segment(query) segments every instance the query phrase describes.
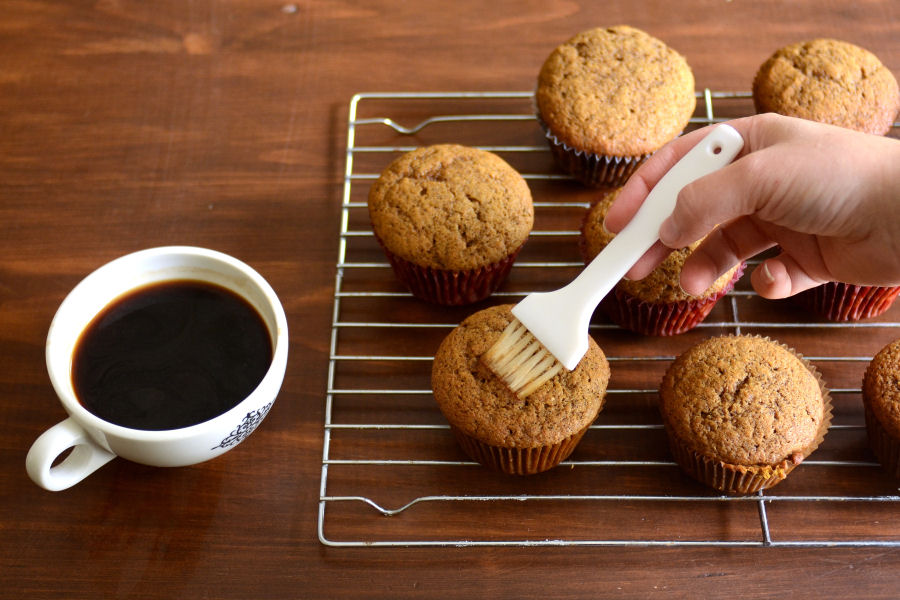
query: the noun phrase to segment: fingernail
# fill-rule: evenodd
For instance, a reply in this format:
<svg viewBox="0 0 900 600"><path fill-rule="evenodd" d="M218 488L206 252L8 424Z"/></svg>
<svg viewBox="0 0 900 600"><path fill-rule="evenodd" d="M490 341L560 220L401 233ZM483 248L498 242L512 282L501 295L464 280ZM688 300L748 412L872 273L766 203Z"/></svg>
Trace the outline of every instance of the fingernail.
<svg viewBox="0 0 900 600"><path fill-rule="evenodd" d="M701 295L705 290L702 290L696 293L691 292L685 289L681 282L679 278L678 286L681 292L687 296L694 298Z"/></svg>
<svg viewBox="0 0 900 600"><path fill-rule="evenodd" d="M606 224L606 219L605 217L601 223L601 227L604 233L604 234L611 235L615 235L609 229Z"/></svg>
<svg viewBox="0 0 900 600"><path fill-rule="evenodd" d="M768 261L764 261L761 265L760 270L761 275L765 284L770 285L775 284L775 279L768 267Z"/></svg>
<svg viewBox="0 0 900 600"><path fill-rule="evenodd" d="M674 243L680 238L680 232L674 224L671 218L667 218L660 227L659 236L660 241L665 245L670 247L674 247Z"/></svg>

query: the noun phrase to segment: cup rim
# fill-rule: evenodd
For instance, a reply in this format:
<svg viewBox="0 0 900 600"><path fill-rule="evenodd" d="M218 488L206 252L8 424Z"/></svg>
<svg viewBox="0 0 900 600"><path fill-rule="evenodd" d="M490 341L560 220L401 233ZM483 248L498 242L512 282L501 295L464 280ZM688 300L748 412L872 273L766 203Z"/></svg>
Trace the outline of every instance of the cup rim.
<svg viewBox="0 0 900 600"><path fill-rule="evenodd" d="M83 278L67 295L58 307L48 330L45 355L50 380L60 402L69 415L84 426L112 436L138 441L168 442L192 437L208 429L215 430L220 422L236 423L243 417L248 405L262 407L274 388L276 396L281 385L286 368L288 345L288 332L286 315L279 299L273 288L256 270L237 258L215 250L192 246L162 246L136 251L116 258L102 265ZM51 360L51 343L54 332L60 325L61 316L78 292L88 287L97 279L126 263L160 256L182 256L206 259L226 266L251 284L263 295L268 309L272 312L274 332L267 317L263 319L272 337L272 357L265 375L253 391L229 410L205 421L177 429L155 430L135 429L116 424L94 415L79 402L71 382L71 353L65 373L58 373L54 367L55 361ZM133 286L107 299L88 321L121 295L137 287ZM219 283L247 300L251 301L239 288ZM155 278L151 283L183 279L185 276Z"/></svg>

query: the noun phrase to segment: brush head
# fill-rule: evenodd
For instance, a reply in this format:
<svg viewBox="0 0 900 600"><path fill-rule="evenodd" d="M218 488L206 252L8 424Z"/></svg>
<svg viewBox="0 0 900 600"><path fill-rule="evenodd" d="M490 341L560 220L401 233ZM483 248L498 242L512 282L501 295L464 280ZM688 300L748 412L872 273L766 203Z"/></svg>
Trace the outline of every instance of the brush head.
<svg viewBox="0 0 900 600"><path fill-rule="evenodd" d="M482 362L520 399L524 399L565 368L528 330L520 321L514 318L504 330L499 338L481 358Z"/></svg>

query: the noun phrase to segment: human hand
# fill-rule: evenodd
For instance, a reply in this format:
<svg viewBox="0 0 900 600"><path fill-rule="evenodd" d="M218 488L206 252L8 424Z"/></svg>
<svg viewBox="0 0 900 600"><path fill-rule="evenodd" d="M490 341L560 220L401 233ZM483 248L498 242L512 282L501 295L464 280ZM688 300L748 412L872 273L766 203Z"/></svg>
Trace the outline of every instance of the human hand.
<svg viewBox="0 0 900 600"><path fill-rule="evenodd" d="M679 194L674 212L661 226L659 242L625 275L633 280L643 278L674 248L680 248L707 236L682 268L681 285L688 294L699 294L730 267L776 245L781 253L762 262L751 274L751 284L762 297L783 298L831 280L860 285L900 286L900 141L771 113L729 121L744 137L745 145L735 162L686 186ZM662 148L629 179L606 216L605 227L614 233L626 225L657 181L709 131L703 128L680 137Z"/></svg>

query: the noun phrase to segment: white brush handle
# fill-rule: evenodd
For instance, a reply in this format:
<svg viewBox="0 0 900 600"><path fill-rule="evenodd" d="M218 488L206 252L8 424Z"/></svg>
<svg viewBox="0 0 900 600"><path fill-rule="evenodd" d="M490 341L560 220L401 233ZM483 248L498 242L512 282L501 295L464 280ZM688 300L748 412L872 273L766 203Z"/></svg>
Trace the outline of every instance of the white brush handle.
<svg viewBox="0 0 900 600"><path fill-rule="evenodd" d="M571 283L557 291L530 294L513 308L513 315L569 370L573 370L588 349L588 325L595 308L623 276L656 241L661 223L673 212L678 193L688 184L729 164L743 147L743 137L730 125L720 124L671 168L653 188L633 218Z"/></svg>

